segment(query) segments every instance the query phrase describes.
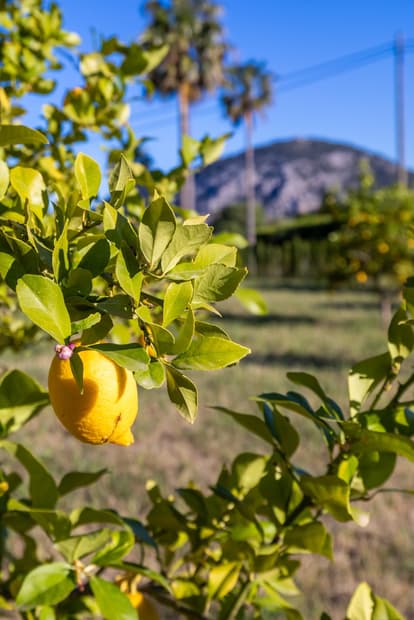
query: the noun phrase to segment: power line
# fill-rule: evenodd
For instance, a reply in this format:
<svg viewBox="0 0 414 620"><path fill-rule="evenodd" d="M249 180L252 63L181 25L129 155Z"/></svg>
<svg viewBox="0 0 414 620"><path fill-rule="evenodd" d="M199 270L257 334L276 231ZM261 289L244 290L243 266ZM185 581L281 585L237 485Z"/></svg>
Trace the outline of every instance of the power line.
<svg viewBox="0 0 414 620"><path fill-rule="evenodd" d="M284 79L279 88L279 92L284 92L335 76L347 72L351 71L371 63L376 62L392 54L394 50L390 47L388 48L365 56L356 61L342 62L335 66L327 66L318 70L320 71L318 72L307 74L303 73L302 77L291 78L286 82Z"/></svg>
<svg viewBox="0 0 414 620"><path fill-rule="evenodd" d="M279 84L277 92L286 92L309 85L316 82L336 76L336 75L354 70L363 66L383 59L390 55L395 53L395 46L393 41L383 44L338 57L328 61L309 66L299 70L293 71L287 74L275 76L276 83ZM168 114L143 125L142 130L161 127L168 125L176 121L176 115ZM200 111L194 110L194 112L204 116L218 112L217 103ZM412 52L414 49L414 40L410 39L405 43L404 52ZM136 129L141 129L141 127L135 126ZM141 114L147 114L145 111Z"/></svg>
<svg viewBox="0 0 414 620"><path fill-rule="evenodd" d="M355 52L337 57L333 59L297 70L291 72L285 75L277 76L275 77L276 81L281 81L286 82L300 78L303 76L315 71L334 70L338 64L357 63L362 62L367 58L385 52L390 52L393 48L393 42L388 42L377 46L368 48Z"/></svg>

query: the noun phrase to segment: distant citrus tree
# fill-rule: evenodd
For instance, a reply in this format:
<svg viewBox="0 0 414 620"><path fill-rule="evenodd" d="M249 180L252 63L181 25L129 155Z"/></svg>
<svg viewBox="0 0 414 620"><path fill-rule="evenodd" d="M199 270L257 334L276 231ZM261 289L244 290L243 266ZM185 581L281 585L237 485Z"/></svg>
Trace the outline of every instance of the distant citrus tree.
<svg viewBox="0 0 414 620"><path fill-rule="evenodd" d="M370 286L379 292L385 321L390 318L390 303L407 279L414 274L413 260L414 256L414 191L403 186L391 186L375 190L374 180L368 170L361 177L359 187L348 192L344 199L331 199L329 205L334 218L339 224L338 229L329 235L329 263L326 267L328 275L332 283L347 282Z"/></svg>

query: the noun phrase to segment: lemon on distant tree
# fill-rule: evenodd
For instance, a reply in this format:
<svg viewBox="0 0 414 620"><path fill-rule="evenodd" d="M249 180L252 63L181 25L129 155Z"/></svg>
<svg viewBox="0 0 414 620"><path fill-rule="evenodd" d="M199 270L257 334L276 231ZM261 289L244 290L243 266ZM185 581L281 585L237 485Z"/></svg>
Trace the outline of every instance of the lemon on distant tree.
<svg viewBox="0 0 414 620"><path fill-rule="evenodd" d="M48 385L51 404L56 415L65 428L80 441L93 444L111 443L126 446L134 443L134 437L130 430L138 411L138 399L137 386L132 372L121 367L98 351L90 350L80 350L79 355L83 364L83 392L80 391L72 372L70 360L75 344L69 345L58 345L49 370Z"/></svg>
<svg viewBox="0 0 414 620"><path fill-rule="evenodd" d="M139 620L161 620L158 612L155 606L149 598L140 591L136 591L127 594L127 595L133 606L137 609L138 613Z"/></svg>

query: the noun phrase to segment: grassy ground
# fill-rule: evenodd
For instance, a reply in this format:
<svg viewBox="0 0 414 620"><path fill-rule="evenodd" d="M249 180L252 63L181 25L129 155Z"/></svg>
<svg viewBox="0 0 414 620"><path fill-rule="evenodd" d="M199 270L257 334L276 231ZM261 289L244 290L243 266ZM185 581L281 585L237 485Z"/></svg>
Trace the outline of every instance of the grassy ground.
<svg viewBox="0 0 414 620"><path fill-rule="evenodd" d="M161 390L154 392L140 392L140 413L134 428L137 443L129 449L112 446L92 447L81 444L65 433L49 410L33 421L20 434L19 439L30 443L36 453L43 457L58 477L66 471L69 461L72 468L93 470L107 466L111 471L103 483L79 497L79 502L88 501L97 506L110 506L121 512L139 516L146 506L144 484L147 479L156 479L168 491L193 479L204 486L214 481L223 462L230 462L239 451L261 449L252 438L211 407L216 404L247 412L255 408L249 397L265 391L283 391L291 387L285 376L287 370L302 370L316 374L327 390L342 404L346 403L347 370L355 361L384 351L386 345L376 297L368 293L352 292L329 293L302 288L266 286L261 288L269 307L269 315L262 317L249 316L234 302L224 304L221 324L238 341L252 348L252 355L239 365L217 373L197 373L195 378L200 388L200 416L192 427L187 425L172 409ZM301 602L307 619L317 618L323 608L334 618L341 618L351 591L360 580L367 580L380 595L387 597L409 617L414 617L414 603L410 593L414 576L414 544L410 535L414 525L414 500L388 494L386 498L379 496L371 506L372 521L367 531L349 524L338 528L327 521L335 535L336 558L334 564L314 558L305 561L298 578L305 594ZM44 384L52 350L44 349L18 356L8 356L0 362L30 371ZM302 420L306 447L299 453L306 467L317 471L321 444ZM409 484L409 466L402 466L398 472L399 482Z"/></svg>

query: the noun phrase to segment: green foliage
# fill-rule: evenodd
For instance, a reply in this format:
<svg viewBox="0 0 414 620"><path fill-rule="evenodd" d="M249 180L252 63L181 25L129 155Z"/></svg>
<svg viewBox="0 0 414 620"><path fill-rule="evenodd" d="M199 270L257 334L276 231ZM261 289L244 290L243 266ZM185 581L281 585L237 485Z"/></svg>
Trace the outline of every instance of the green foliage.
<svg viewBox="0 0 414 620"><path fill-rule="evenodd" d="M110 201L89 203L99 190L101 174L96 161L79 154L73 171L82 191L76 203L68 203L62 195L49 211L42 211L42 218L27 209L22 212L22 202L33 201L31 190L34 171L21 167L10 171L11 189L8 213L2 233L3 278L15 292L20 309L27 318L61 344L68 343L70 339L79 337L84 347L99 350L122 366L134 372L138 381L142 380L144 386L155 387L163 382L162 364L167 365L169 394L174 394L172 400L182 412L182 405L178 405L176 385L188 383L189 379L181 377L180 369L193 370L222 368L238 361L249 352L247 348L214 336L197 334L194 327L199 315L214 309L211 305L232 295L245 275L245 270L235 266L236 254L230 247L213 245L211 253L204 250L212 232L208 225L177 216L165 198L156 195L140 217L127 216L123 207L116 208L111 202L119 200L113 194ZM112 325L125 322L129 336L130 344L92 344L90 335L93 330L97 339L110 336ZM25 260L19 260L13 249L13 244L24 244ZM82 371L74 355L72 367L80 387ZM124 176L117 179L118 191L122 191L130 179ZM196 415L196 398L191 398L191 419ZM10 213L21 214L22 223L10 220ZM153 356L147 354L148 346L153 346ZM19 170L19 186L16 181L15 170ZM156 358L159 363L155 367L151 361Z"/></svg>
<svg viewBox="0 0 414 620"><path fill-rule="evenodd" d="M221 470L214 485L206 492L193 483L165 496L154 482L147 483L149 510L143 520L121 515L115 510L77 504L71 493L98 482L104 472L68 471L59 481L37 455L26 447L9 437L49 405L48 393L32 378L18 370L7 370L0 379L0 450L3 456L0 472L0 553L2 576L0 608L23 620L84 620L91 618L130 620L138 616L128 596L138 588L151 595L160 607L189 618L231 620L279 615L290 620L303 618L292 597L298 592L294 580L303 554L316 554L333 559L333 537L329 530L330 519L367 525L368 516L355 507L383 490L399 458L414 461L411 357L414 346L414 287L408 281L402 304L389 326L387 352L357 364L351 369L349 410L342 410L314 376L298 372L288 375L299 391L263 393L256 398L256 412L246 413L218 408L247 432L263 440L263 450L235 455ZM6 3L0 12L2 57L0 101L2 107L0 185L0 301L5 334L0 348L26 346L32 339L53 339L60 345L77 342L70 366L81 391L83 384L82 350L95 350L133 372L140 389L165 388L172 405L191 423L197 414L198 394L192 371L221 369L238 362L250 351L207 320L209 314L220 315L215 305L235 294L257 313L265 312L262 301L254 291L238 289L246 274L227 235L216 240L204 218L175 206L171 200L184 180L190 163L211 161L221 151L222 139L184 140L181 166L167 175L148 171L130 157L140 143L127 123L126 91L131 78L144 79L170 52L162 45L145 49L103 38L99 50L78 57L82 84L66 93L62 108L48 104L45 109L45 137L30 129L12 124L25 110L14 103L27 92L50 93L56 84L48 75L59 69L54 48L77 46L77 37L61 30L61 15L55 4L44 10L41 0ZM347 610L347 620L401 619L392 605L361 584ZM317 475L300 468L301 435L294 424L298 414L313 423L327 461ZM110 152L109 196L101 197L102 171L95 161L74 148L93 130L118 144Z"/></svg>
<svg viewBox="0 0 414 620"><path fill-rule="evenodd" d="M412 227L414 220L414 196L411 190L402 186L388 187L378 190L373 187L373 180L368 171L361 174L360 187L349 192L344 200L334 200L329 208L339 225L338 229L330 234L330 260L327 266L327 273L332 282L345 281L373 285L381 291L399 289L406 279L413 274L412 262L413 258L414 242L412 234Z"/></svg>

